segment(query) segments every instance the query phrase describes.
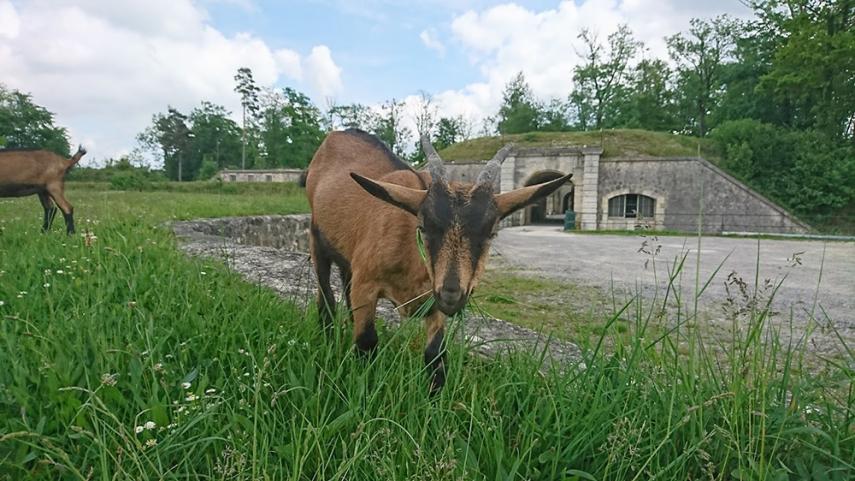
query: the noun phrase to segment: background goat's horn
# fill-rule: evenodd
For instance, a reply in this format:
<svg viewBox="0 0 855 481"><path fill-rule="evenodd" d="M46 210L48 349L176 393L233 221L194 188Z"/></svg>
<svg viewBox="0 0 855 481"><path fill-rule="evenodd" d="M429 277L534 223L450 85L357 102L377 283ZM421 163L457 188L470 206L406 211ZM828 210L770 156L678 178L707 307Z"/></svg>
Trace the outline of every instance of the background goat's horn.
<svg viewBox="0 0 855 481"><path fill-rule="evenodd" d="M445 169L442 160L431 143L429 136L426 134L421 137L422 149L426 156L428 164L428 169L431 175L433 181L445 181Z"/></svg>
<svg viewBox="0 0 855 481"><path fill-rule="evenodd" d="M508 155L513 147L513 144L507 144L500 149L481 171L476 181L476 185L488 185L492 187L501 170L501 164Z"/></svg>

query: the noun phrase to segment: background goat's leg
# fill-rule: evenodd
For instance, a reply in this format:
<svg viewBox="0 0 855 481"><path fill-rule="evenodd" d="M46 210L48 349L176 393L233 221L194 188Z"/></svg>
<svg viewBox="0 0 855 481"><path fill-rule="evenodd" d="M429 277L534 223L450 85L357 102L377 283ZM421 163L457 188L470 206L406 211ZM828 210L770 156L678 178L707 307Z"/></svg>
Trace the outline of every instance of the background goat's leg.
<svg viewBox="0 0 855 481"><path fill-rule="evenodd" d="M352 273L348 265L339 265L339 270L343 291L343 295L348 311L348 315L351 321L353 321L352 305L351 300Z"/></svg>
<svg viewBox="0 0 855 481"><path fill-rule="evenodd" d="M318 290L317 305L319 320L322 327L328 334L332 334L333 320L335 316L335 299L330 285L331 259L325 249L319 233L316 227L312 225L310 240L310 252L318 282Z"/></svg>
<svg viewBox="0 0 855 481"><path fill-rule="evenodd" d="M50 196L63 213L66 225L67 234L73 234L75 230L73 215L73 207L64 196L64 190L62 185L54 183L47 186L47 189Z"/></svg>
<svg viewBox="0 0 855 481"><path fill-rule="evenodd" d="M445 321L447 316L437 309L434 309L425 319L427 344L424 353L424 358L428 373L431 378L430 387L431 394L437 393L445 384L445 356L444 333Z"/></svg>
<svg viewBox="0 0 855 481"><path fill-rule="evenodd" d="M44 217L43 230L48 231L51 226L57 210L54 204L49 195L45 192L40 192L38 196L44 210Z"/></svg>

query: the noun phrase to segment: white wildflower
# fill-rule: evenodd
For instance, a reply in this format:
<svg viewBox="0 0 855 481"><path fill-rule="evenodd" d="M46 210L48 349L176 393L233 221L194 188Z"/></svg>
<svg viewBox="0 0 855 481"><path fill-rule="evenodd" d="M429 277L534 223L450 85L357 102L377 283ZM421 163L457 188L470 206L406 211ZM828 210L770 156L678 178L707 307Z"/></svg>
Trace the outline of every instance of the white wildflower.
<svg viewBox="0 0 855 481"><path fill-rule="evenodd" d="M190 402L194 401L198 399L198 397L197 395L193 393L189 393L185 399L186 401Z"/></svg>
<svg viewBox="0 0 855 481"><path fill-rule="evenodd" d="M206 276L206 272L204 271L200 271L200 274L204 276L205 274Z"/></svg>
<svg viewBox="0 0 855 481"><path fill-rule="evenodd" d="M56 270L56 274L62 275L63 273L64 275L64 271L62 270Z"/></svg>
<svg viewBox="0 0 855 481"><path fill-rule="evenodd" d="M155 422L151 421L147 421L144 425L144 428L147 430L154 430L157 426Z"/></svg>
<svg viewBox="0 0 855 481"><path fill-rule="evenodd" d="M191 383L187 382L182 382L181 385L182 388L185 389L189 389L191 387Z"/></svg>
<svg viewBox="0 0 855 481"><path fill-rule="evenodd" d="M1 308L4 304L5 306L5 302L1 300L0 301L0 306Z"/></svg>
<svg viewBox="0 0 855 481"><path fill-rule="evenodd" d="M139 434L143 432L144 428L145 427L141 426L137 425L139 426L135 426L134 431L137 434Z"/></svg>
<svg viewBox="0 0 855 481"><path fill-rule="evenodd" d="M216 389L212 388L210 388L205 391L206 396L207 395L212 395L216 393Z"/></svg>
<svg viewBox="0 0 855 481"><path fill-rule="evenodd" d="M43 286L45 288L49 288L51 284L49 283L44 283Z"/></svg>
<svg viewBox="0 0 855 481"><path fill-rule="evenodd" d="M115 386L117 382L119 375L118 373L106 373L101 376L101 384L109 386Z"/></svg>
<svg viewBox="0 0 855 481"><path fill-rule="evenodd" d="M163 370L163 364L161 363L156 363L153 367L154 370L158 372Z"/></svg>
<svg viewBox="0 0 855 481"><path fill-rule="evenodd" d="M157 445L157 440L152 438L153 439L148 439L145 444L146 447L151 448Z"/></svg>
<svg viewBox="0 0 855 481"><path fill-rule="evenodd" d="M291 346L293 346L297 344L297 340L296 339L292 339L288 341L288 345Z"/></svg>

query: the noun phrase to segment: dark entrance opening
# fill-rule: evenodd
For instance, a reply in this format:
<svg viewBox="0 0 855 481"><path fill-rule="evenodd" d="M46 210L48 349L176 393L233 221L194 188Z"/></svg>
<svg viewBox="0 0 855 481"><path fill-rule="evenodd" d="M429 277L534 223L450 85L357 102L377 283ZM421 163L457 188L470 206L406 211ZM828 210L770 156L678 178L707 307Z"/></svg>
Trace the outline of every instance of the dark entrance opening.
<svg viewBox="0 0 855 481"><path fill-rule="evenodd" d="M568 208L572 209L573 203L573 189L572 184L568 183L560 188L551 195L541 199L526 209L525 218L525 224L563 224L564 213ZM533 174L524 184L528 186L547 182L561 177L563 174L553 171L544 171Z"/></svg>

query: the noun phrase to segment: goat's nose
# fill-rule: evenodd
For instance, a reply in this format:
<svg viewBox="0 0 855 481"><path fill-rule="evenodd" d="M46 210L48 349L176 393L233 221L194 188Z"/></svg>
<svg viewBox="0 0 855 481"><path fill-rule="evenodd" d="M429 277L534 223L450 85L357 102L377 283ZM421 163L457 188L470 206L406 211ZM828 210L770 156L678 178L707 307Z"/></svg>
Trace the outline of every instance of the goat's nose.
<svg viewBox="0 0 855 481"><path fill-rule="evenodd" d="M443 300L444 301L449 304L455 304L460 301L463 293L462 289L458 286L450 286L444 285L440 291L440 295Z"/></svg>

